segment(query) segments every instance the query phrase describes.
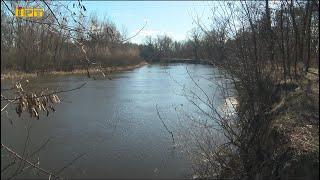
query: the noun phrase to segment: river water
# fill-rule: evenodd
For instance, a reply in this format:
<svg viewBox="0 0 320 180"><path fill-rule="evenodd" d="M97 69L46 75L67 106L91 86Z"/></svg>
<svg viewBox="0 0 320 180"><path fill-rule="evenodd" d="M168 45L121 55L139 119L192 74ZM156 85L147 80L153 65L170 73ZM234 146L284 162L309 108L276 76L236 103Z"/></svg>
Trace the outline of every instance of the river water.
<svg viewBox="0 0 320 180"><path fill-rule="evenodd" d="M171 178L192 178L191 163L183 152L173 144L171 137L163 125L157 114L156 106L158 106L159 112L168 128L175 133L179 125L176 119L179 119L177 107L189 113L193 113L197 111L195 106L190 103L183 94L189 89L200 92L195 85L194 80L211 96L215 96L216 83L211 79L218 70L206 65L178 64L163 65L152 64L130 71L112 74L110 79L89 79L84 76L48 76L30 80L30 85L37 88L62 89L68 89L76 87L85 82L88 82L83 88L71 92L59 94L62 102L56 106L56 112L51 114L47 117L42 113L39 120L34 119L30 120L27 114L19 118L15 113L8 116L4 113L1 114L1 142L16 150L22 155L27 135L26 126L31 122L30 138L27 147L27 153L33 152L44 142L49 139L48 143L33 159L39 158L41 167L56 172L65 166L78 156L85 152L85 155L80 158L61 172L61 176L68 178ZM2 168L9 162L2 150ZM19 177L34 177L33 171L27 171ZM217 98L217 105L221 104L221 100ZM6 173L2 173L1 177L6 177ZM179 122L184 121L180 118Z"/></svg>

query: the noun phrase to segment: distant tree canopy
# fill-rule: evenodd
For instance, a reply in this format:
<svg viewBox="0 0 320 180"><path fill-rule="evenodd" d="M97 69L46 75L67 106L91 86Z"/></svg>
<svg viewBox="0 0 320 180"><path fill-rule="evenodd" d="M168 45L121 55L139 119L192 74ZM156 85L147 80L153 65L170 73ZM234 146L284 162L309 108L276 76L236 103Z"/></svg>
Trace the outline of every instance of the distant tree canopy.
<svg viewBox="0 0 320 180"><path fill-rule="evenodd" d="M220 7L226 11L225 17L214 15L212 29L206 29L197 22L198 26L190 32L188 39L183 41L175 41L166 35L153 38L147 37L143 45L137 45L130 43L124 43L125 35L119 31L114 23L107 19L102 21L95 15L85 16L86 8L80 3L74 2L67 5L63 2L51 2L47 6L42 2L1 1L1 8L1 61L2 69L13 69L27 71L42 69L69 70L76 68L87 58L95 64L104 65L120 65L133 64L139 62L141 57L150 61L162 58L182 58L209 59L216 63L226 61L226 59L235 60L240 57L249 57L257 61L272 61L274 65L281 65L287 76L297 73L300 63L306 70L311 66L318 66L319 38L318 27L319 14L317 10L319 5L318 1L294 2L281 1L271 8L263 6L264 2L250 3L244 3L238 7L233 4L226 4ZM17 18L12 14L17 5L33 7L44 7L45 15L43 19L25 19ZM234 9L233 13L229 12L230 8ZM87 57L82 54L84 49Z"/></svg>
<svg viewBox="0 0 320 180"><path fill-rule="evenodd" d="M304 68L307 69L311 66L319 66L318 56L319 50L319 13L318 9L319 5L318 1L289 2L283 1L278 1L272 8L264 6L265 2L251 2L239 3L237 8L236 3L223 3L218 9L225 11L224 15L217 15L213 16L213 23L211 29L207 29L202 26L200 20L197 20L198 27L192 30L187 40L178 42L173 40L167 36L158 36L155 38L147 37L143 45L140 45L140 55L145 58L151 60L170 57L175 58L181 58L210 59L215 62L223 62L227 60L237 60L240 56L245 58L249 56L259 61L272 61L272 63L281 65L289 76L297 71L299 63L304 64Z"/></svg>
<svg viewBox="0 0 320 180"><path fill-rule="evenodd" d="M198 39L190 39L183 41L173 41L171 37L170 37L166 35L161 36L159 34L156 38L148 37L146 37L144 44L139 46L140 48L140 56L147 60L153 61L154 60L158 60L161 58L195 58L195 59L199 58L197 50L202 48L200 48L201 45ZM204 54L200 54L203 55L200 57L204 57Z"/></svg>

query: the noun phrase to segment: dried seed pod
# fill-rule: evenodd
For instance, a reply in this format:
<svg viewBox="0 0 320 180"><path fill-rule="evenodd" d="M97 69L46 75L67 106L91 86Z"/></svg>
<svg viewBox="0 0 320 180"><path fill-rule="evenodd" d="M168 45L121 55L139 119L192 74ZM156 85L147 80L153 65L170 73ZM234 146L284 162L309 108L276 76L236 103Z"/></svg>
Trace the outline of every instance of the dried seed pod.
<svg viewBox="0 0 320 180"><path fill-rule="evenodd" d="M37 112L41 111L41 107L40 107L37 105L33 108L36 109Z"/></svg>
<svg viewBox="0 0 320 180"><path fill-rule="evenodd" d="M45 111L47 116L49 116L50 112L49 113L50 109L54 112L56 111L54 107L52 106L56 103L60 103L61 101L58 95L54 94L45 95L44 91L42 91L38 94L34 92L28 92L23 90L22 85L23 85L29 82L27 79L26 81L16 82L13 84L12 88L15 92L16 89L16 94L15 98L19 101L16 101L16 105L15 110L20 118L22 114L25 110L29 115L30 113L30 117L35 117L40 120L40 113L41 111Z"/></svg>
<svg viewBox="0 0 320 180"><path fill-rule="evenodd" d="M33 107L31 108L32 112L32 114L35 118L36 116L38 120L39 118L39 114L37 110L35 110L37 109Z"/></svg>
<svg viewBox="0 0 320 180"><path fill-rule="evenodd" d="M16 89L21 89L22 88L20 83L18 81L15 85Z"/></svg>
<svg viewBox="0 0 320 180"><path fill-rule="evenodd" d="M54 103L54 96L53 95L49 95L49 99L51 103Z"/></svg>
<svg viewBox="0 0 320 180"><path fill-rule="evenodd" d="M47 116L49 116L49 111L46 107Z"/></svg>
<svg viewBox="0 0 320 180"><path fill-rule="evenodd" d="M44 112L46 109L44 105L44 104L41 103L41 107Z"/></svg>
<svg viewBox="0 0 320 180"><path fill-rule="evenodd" d="M16 108L16 113L17 113L19 117L21 117L22 111L21 105L19 104Z"/></svg>
<svg viewBox="0 0 320 180"><path fill-rule="evenodd" d="M43 98L42 100L42 104L45 108L47 104L47 103L46 99Z"/></svg>
<svg viewBox="0 0 320 180"><path fill-rule="evenodd" d="M20 100L19 98L19 103L21 106L22 111L25 111L27 107L28 104L26 98L23 96L21 96Z"/></svg>
<svg viewBox="0 0 320 180"><path fill-rule="evenodd" d="M49 107L54 113L56 111L51 104Z"/></svg>
<svg viewBox="0 0 320 180"><path fill-rule="evenodd" d="M53 94L53 99L54 103L59 103L60 101L59 97L57 95Z"/></svg>

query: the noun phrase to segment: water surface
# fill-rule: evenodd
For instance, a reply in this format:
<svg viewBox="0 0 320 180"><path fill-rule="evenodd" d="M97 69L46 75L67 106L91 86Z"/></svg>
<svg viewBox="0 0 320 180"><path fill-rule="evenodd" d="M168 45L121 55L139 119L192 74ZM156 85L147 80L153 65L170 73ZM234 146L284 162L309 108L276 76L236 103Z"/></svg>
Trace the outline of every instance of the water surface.
<svg viewBox="0 0 320 180"><path fill-rule="evenodd" d="M46 169L58 171L80 154L85 153L87 154L76 161L61 173L62 177L77 178L174 178L190 178L192 174L190 167L191 163L181 151L173 145L172 139L157 116L156 105L158 105L161 114L168 127L174 131L177 127L177 112L174 107L183 107L185 111L192 113L196 112L196 108L190 104L182 94L188 89L198 91L193 81L199 82L209 95L213 95L215 83L208 83L208 79L212 78L216 70L206 65L198 65L172 64L168 66L158 65L148 65L131 71L112 74L112 80L104 79L93 80L82 76L57 76L43 77L36 80L31 80L30 84L40 89L46 87L50 89L66 89L73 88L87 81L87 85L76 91L60 94L62 102L56 106L56 112L47 117L42 113L39 121L33 119L30 134L30 143L28 147L30 153L39 147L46 139L50 139L49 143L38 155L40 162L40 166ZM15 114L10 116L13 120L13 126L10 121L2 112L1 129L1 141L21 153L26 139L26 126L29 119L27 113L22 119ZM33 175L26 171L20 177L29 177ZM2 158L3 164L9 163L6 158ZM188 70L194 79L192 80L186 71Z"/></svg>

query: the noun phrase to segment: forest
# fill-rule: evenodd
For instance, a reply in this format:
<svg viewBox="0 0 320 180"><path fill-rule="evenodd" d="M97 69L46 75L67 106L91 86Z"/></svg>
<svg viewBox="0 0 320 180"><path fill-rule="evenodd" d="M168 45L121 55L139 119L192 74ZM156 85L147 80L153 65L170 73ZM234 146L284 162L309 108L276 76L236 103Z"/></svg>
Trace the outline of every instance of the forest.
<svg viewBox="0 0 320 180"><path fill-rule="evenodd" d="M144 26L134 35L129 37L126 32L117 29L116 23L107 18L102 21L95 14L84 16L87 10L80 0L71 2L72 6L67 6L61 1L25 1L1 1L1 76L6 73L15 72L31 73L40 72L85 70L88 78L92 78L90 70L95 69L105 75L109 67L126 67L138 65L142 63L157 64L164 58L174 58L204 60L212 67L217 68L223 72L221 76L229 81L219 88L227 98L231 85L237 100L236 111L237 117L222 115L207 92L202 89L189 73L191 81L201 91L184 97L194 97L203 104L205 108L195 101L191 100L196 109L201 111L203 116L213 122L218 127L211 126L199 116L193 120L199 123L200 133L188 138L197 147L187 152L193 164L192 169L196 179L288 179L292 178L315 179L319 178L319 33L319 1L292 1L285 0L273 2L268 0L262 1L228 1L216 3L212 15L212 24L206 26L198 16L192 17L195 26L190 32L187 39L178 41L167 35L147 36L142 44L136 44L129 41L142 30ZM1 116L11 104L20 117L23 111L38 119L41 110L49 113L60 100L58 95L61 91L40 94L23 90L23 83L12 81L16 84L11 88L1 90ZM25 3L30 6L44 6L46 16L41 20L15 18L13 8L21 3ZM60 178L57 174L41 169L38 165L20 156L20 160L25 162L49 176ZM168 129L157 108L158 116L175 143L175 132ZM1 149L17 156L14 151L2 143ZM212 130L224 138L218 139L212 138ZM20 165L11 177L17 176L23 169ZM13 91L16 95L6 95L7 91ZM46 103L51 99L52 105ZM71 90L79 89L83 86Z"/></svg>

